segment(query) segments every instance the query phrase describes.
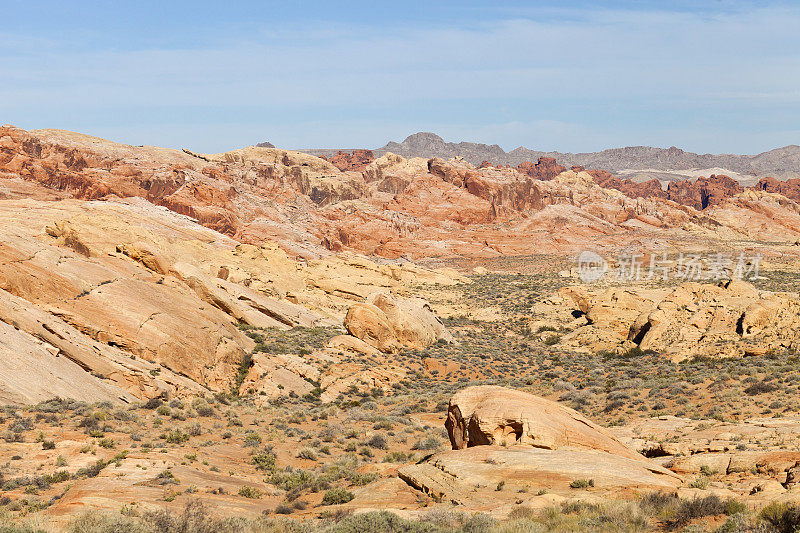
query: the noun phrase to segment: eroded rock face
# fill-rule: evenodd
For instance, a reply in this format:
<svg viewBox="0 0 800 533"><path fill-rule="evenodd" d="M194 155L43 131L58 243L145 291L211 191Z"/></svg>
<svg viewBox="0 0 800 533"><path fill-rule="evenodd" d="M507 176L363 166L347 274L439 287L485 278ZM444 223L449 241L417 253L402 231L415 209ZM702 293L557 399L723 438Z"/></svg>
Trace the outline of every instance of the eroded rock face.
<svg viewBox="0 0 800 533"><path fill-rule="evenodd" d="M476 386L460 390L450 401L446 426L454 450L438 453L422 463L402 467L397 474L412 486L436 497L463 504L473 505L490 496L480 490L501 483L510 494L518 493L518 488L532 489L543 488L553 491L568 491L576 479L591 480L595 490L617 494L625 490L655 490L673 489L681 484L680 477L629 449L598 426L578 413L557 403L526 393L496 386ZM497 507L500 496L491 495L492 503Z"/></svg>
<svg viewBox="0 0 800 533"><path fill-rule="evenodd" d="M380 292L369 296L365 302L351 306L343 323L350 334L385 353L397 352L401 347L417 349L424 348L438 341L453 342L453 338L429 307L425 301L407 299Z"/></svg>
<svg viewBox="0 0 800 533"><path fill-rule="evenodd" d="M588 170L587 172L594 177L595 181L602 187L607 188L616 189L622 192L627 196L634 198L641 198L656 197L665 199L669 199L669 193L663 189L660 182L656 179L652 179L648 181L640 183L635 182L629 179L621 179L616 177L607 171L599 170ZM572 167L572 170L585 170L581 167Z"/></svg>
<svg viewBox="0 0 800 533"><path fill-rule="evenodd" d="M759 190L772 193L777 193L796 201L800 201L800 178L791 178L784 181L780 181L774 178L767 177L760 180L756 185L756 189Z"/></svg>
<svg viewBox="0 0 800 533"><path fill-rule="evenodd" d="M562 338L568 343L594 350L625 349L637 346L644 350L653 350L679 360L697 355L720 356L753 355L775 349L798 349L800 336L800 306L796 294L761 291L748 282L727 280L717 283L686 282L674 288L633 290L622 288L591 291L578 287L563 288L560 292L575 308L585 315L586 322Z"/></svg>
<svg viewBox="0 0 800 533"><path fill-rule="evenodd" d="M578 450L572 449L548 450L521 446L506 448L491 446L479 446L467 449L439 452L421 464L403 466L398 471L399 477L415 488L438 499L468 506L472 509L495 509L504 504L514 503L520 492L544 490L553 493L576 497L576 491L569 486L576 480L592 480L594 495L619 498L620 494L638 492L675 490L682 481L678 475L643 458L638 460L595 450ZM502 495L493 489L501 483L504 489Z"/></svg>
<svg viewBox="0 0 800 533"><path fill-rule="evenodd" d="M328 160L341 171L349 171L362 172L370 162L371 163L375 158L373 151L364 149L358 149L348 153L340 151L328 159L321 155L320 158Z"/></svg>
<svg viewBox="0 0 800 533"><path fill-rule="evenodd" d="M354 299L361 300L379 288L402 287L432 275L431 281L446 283L462 278L453 272L439 273L409 264L386 266L352 254L310 263L298 263L272 242L259 247L238 243L185 217L139 199L96 202L69 199L57 202L20 199L0 201L0 323L17 328L4 336L19 355L8 357L0 367L0 396L10 401L37 401L52 388L53 394L76 395L76 389L49 373L60 368L83 393L75 397L88 399L111 398L119 401L230 390L239 365L256 345L238 325L278 329L340 325ZM288 355L283 359L258 355L253 366L255 373L243 386L276 394L276 383L286 384L284 391L307 392L306 367ZM13 369L27 361L42 371L27 373L25 379L14 376ZM311 362L315 372L333 361L322 358ZM402 338L404 321L396 319L394 327ZM358 349L358 343L339 344L342 350ZM327 382L335 386L345 377L337 369L338 377Z"/></svg>
<svg viewBox="0 0 800 533"><path fill-rule="evenodd" d="M690 206L698 210L703 210L709 207L722 204L727 199L745 190L736 180L724 175L712 175L707 178L701 177L694 181L688 180L670 182L667 189L669 199L678 203Z"/></svg>
<svg viewBox="0 0 800 533"><path fill-rule="evenodd" d="M638 460L640 455L633 452L614 438L605 433L603 429L575 411L556 402L524 392L497 386L473 386L460 391L451 398L445 424L453 449L457 450L469 447L487 445L509 446L513 445L528 446L550 450L554 450L565 447L598 450Z"/></svg>
<svg viewBox="0 0 800 533"><path fill-rule="evenodd" d="M258 245L272 240L292 255L314 260L347 250L386 258L458 256L481 258L583 249L588 241L616 247L653 237L657 231L670 230L678 237L752 235L768 232L770 239L796 241L800 235L800 217L794 203L783 203L767 196L743 198L734 182L719 176L675 185L669 195L653 181L643 184L613 179L601 170L586 171L581 167L566 170L546 158L518 168L493 167L477 168L462 160L406 158L390 153L368 162L369 154L356 153L348 157L363 171L344 171L327 161L307 154L272 148L250 147L219 154L130 146L60 130L25 131L11 126L0 127L0 197L107 199L137 197L187 216L242 243ZM62 238L80 246L67 231Z"/></svg>

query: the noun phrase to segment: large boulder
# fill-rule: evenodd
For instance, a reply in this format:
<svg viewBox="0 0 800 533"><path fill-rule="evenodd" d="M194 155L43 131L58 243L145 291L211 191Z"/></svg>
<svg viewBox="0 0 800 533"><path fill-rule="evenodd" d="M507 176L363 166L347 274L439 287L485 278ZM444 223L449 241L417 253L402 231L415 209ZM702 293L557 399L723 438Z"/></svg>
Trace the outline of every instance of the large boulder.
<svg viewBox="0 0 800 533"><path fill-rule="evenodd" d="M551 450L567 447L599 450L634 459L641 459L640 455L632 451L610 435L606 434L602 428L574 410L550 400L517 390L488 385L469 387L458 392L451 398L445 425L454 450L483 445L522 445Z"/></svg>
<svg viewBox="0 0 800 533"><path fill-rule="evenodd" d="M452 337L424 300L402 298L387 293L379 292L370 295L365 302L351 306L345 318L344 325L349 333L385 353L395 352L402 347L417 349L425 348L440 340L447 342L454 342Z"/></svg>
<svg viewBox="0 0 800 533"><path fill-rule="evenodd" d="M467 388L454 395L450 402L446 425L453 450L440 452L417 464L401 467L397 474L410 485L432 496L490 512L512 502L522 504L521 494L542 491L571 497L580 488L617 497L624 491L673 490L681 484L681 477L654 463L625 446L598 426L578 413L555 402L526 393L496 386L477 386Z"/></svg>

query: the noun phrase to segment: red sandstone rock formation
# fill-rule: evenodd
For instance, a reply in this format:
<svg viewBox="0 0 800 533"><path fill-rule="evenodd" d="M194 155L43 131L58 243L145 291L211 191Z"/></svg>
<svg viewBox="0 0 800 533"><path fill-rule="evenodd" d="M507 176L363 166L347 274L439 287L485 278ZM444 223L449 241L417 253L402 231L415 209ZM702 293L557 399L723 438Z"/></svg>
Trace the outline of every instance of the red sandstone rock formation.
<svg viewBox="0 0 800 533"><path fill-rule="evenodd" d="M526 161L522 163L517 167L518 171L535 179L544 180L550 180L566 170L566 167L558 164L554 158L540 157L538 161L535 165Z"/></svg>
<svg viewBox="0 0 800 533"><path fill-rule="evenodd" d="M566 170L566 167L558 164L554 158L544 157L540 157L536 164L526 161L516 167L517 171L532 178L545 181L550 180ZM478 170L491 168L504 169L514 168L507 165L493 165L487 161L483 161L477 168Z"/></svg>
<svg viewBox="0 0 800 533"><path fill-rule="evenodd" d="M324 156L320 156L320 158L328 160L341 171L348 171L363 172L367 165L375 159L373 151L364 149L359 149L349 153L339 151L329 159Z"/></svg>
<svg viewBox="0 0 800 533"><path fill-rule="evenodd" d="M585 171L579 166L569 172L545 157L525 172L513 168L484 165L479 169L462 160L408 160L389 153L367 164L362 173L341 171L329 162L300 152L252 147L219 154L200 154L150 147L133 147L78 134L54 130L25 131L6 125L0 128L0 198L69 198L90 199L139 198L190 217L241 242L259 244L274 240L292 255L315 259L332 251L350 250L392 258L449 256L488 257L564 251L602 241L614 245L653 237L650 232L666 227L681 231L689 222L713 232L722 226L747 235L768 229L774 239L796 239L800 231L800 210L793 201L754 190L750 196L729 198L743 189L730 178L719 176L674 184L667 199L655 180L640 184L618 179L601 170ZM703 217L696 211L707 207Z"/></svg>
<svg viewBox="0 0 800 533"><path fill-rule="evenodd" d="M674 181L670 183L667 190L670 200L693 207L698 210L703 210L709 207L722 204L727 199L745 190L736 180L724 175L712 175L708 178L701 177L694 181L688 180Z"/></svg>
<svg viewBox="0 0 800 533"><path fill-rule="evenodd" d="M785 181L780 181L771 177L767 177L762 179L756 184L755 188L762 191L781 194L786 197L800 202L800 178L792 178Z"/></svg>
<svg viewBox="0 0 800 533"><path fill-rule="evenodd" d="M640 183L635 182L629 179L620 179L614 176L610 173L603 170L596 169L587 171L601 187L619 190L631 198L644 198L655 197L667 199L669 195L663 189L660 183L657 179L652 179L646 182ZM578 171L582 171L585 169L581 166L573 166L571 170Z"/></svg>

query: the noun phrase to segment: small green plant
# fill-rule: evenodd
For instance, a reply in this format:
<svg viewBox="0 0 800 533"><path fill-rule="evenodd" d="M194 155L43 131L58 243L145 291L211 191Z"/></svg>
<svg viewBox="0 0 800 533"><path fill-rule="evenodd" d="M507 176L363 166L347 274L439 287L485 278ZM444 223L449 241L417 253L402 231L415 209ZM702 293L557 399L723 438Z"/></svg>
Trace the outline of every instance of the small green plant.
<svg viewBox="0 0 800 533"><path fill-rule="evenodd" d="M159 437L163 439L168 443L173 444L180 444L185 442L189 440L190 436L179 429L175 429L165 433Z"/></svg>
<svg viewBox="0 0 800 533"><path fill-rule="evenodd" d="M298 458L316 461L318 457L315 451L309 448L303 448L298 452L297 456Z"/></svg>
<svg viewBox="0 0 800 533"><path fill-rule="evenodd" d="M239 496L251 499L257 499L261 498L261 492L257 488L250 486L245 485L240 488L238 492Z"/></svg>
<svg viewBox="0 0 800 533"><path fill-rule="evenodd" d="M323 505L334 505L347 503L354 499L354 495L350 492L342 488L333 488L326 491L323 497L322 502Z"/></svg>
<svg viewBox="0 0 800 533"><path fill-rule="evenodd" d="M252 456L252 462L255 466L257 470L262 470L271 471L275 469L276 463L276 458L275 454L268 450L265 450L260 452L256 453Z"/></svg>
<svg viewBox="0 0 800 533"><path fill-rule="evenodd" d="M591 487L594 487L595 484L593 479L576 479L571 482L569 486L574 489L579 489Z"/></svg>

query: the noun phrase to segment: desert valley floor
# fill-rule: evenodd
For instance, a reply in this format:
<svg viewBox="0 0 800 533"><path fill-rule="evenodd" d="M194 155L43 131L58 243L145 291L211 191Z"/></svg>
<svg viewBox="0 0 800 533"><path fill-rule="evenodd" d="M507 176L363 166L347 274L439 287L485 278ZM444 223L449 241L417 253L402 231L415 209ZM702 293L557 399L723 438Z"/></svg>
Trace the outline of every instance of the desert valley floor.
<svg viewBox="0 0 800 533"><path fill-rule="evenodd" d="M663 190L658 183L636 183L593 169L563 167L546 158L512 167L453 160L342 152L328 159L282 149L250 147L220 154L129 146L61 130L27 131L4 125L0 135L0 531L232 531L789 531L800 522L800 191L796 182L764 179L749 188L726 176L689 179ZM612 272L634 255L645 270L659 258L697 257L707 275L613 276L587 283L575 259L586 249L607 259ZM747 278L733 276L738 259L747 257ZM712 272L710 263L723 259L725 267Z"/></svg>

